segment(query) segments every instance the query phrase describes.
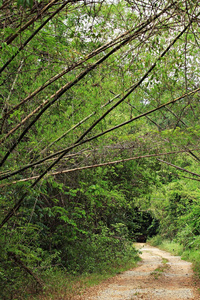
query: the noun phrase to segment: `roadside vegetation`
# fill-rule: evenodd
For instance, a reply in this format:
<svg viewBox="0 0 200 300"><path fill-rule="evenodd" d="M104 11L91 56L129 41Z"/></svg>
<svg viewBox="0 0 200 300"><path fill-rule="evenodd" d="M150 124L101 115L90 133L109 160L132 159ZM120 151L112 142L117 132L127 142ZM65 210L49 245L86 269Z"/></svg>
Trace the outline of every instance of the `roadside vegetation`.
<svg viewBox="0 0 200 300"><path fill-rule="evenodd" d="M46 284L44 289L36 292L35 289L27 288L25 295L23 292L23 297L17 299L23 299L27 296L27 299L44 300L50 299L55 300L61 297L64 299L70 299L76 296L84 294L87 289L99 284L120 273L135 267L139 259L137 255L132 254L131 259L129 256L129 261L121 259L121 264L116 264L113 262L107 262L107 265L104 270L100 270L96 269L94 272L90 273L85 272L81 275L77 274L71 275L67 272L63 271L59 268L56 270L54 267L54 272L47 272L43 274L44 283Z"/></svg>
<svg viewBox="0 0 200 300"><path fill-rule="evenodd" d="M150 245L159 247L160 249L165 250L169 252L174 255L181 256L183 260L189 261L193 263L193 269L195 272L198 278L200 279L200 259L199 248L199 244L194 246L185 247L176 240L178 239L172 240L166 240L159 236L157 236L153 238L148 240L148 242ZM194 244L196 244L195 242L194 240Z"/></svg>
<svg viewBox="0 0 200 300"><path fill-rule="evenodd" d="M151 204L150 206L156 217L160 220L159 225L159 234L147 241L154 246L158 246L162 249L170 252L175 255L179 255L184 259L192 262L196 273L197 273L200 278L200 214L199 216L200 208L199 201L200 197L199 186L199 182L187 179L188 178L177 178L176 173L171 173L170 183L169 181L162 184L161 188L156 188L151 197ZM182 162L182 166L186 165L190 166L190 170L199 173L200 171L199 166L192 162L193 161L189 158ZM162 206L158 206L160 202L162 202Z"/></svg>

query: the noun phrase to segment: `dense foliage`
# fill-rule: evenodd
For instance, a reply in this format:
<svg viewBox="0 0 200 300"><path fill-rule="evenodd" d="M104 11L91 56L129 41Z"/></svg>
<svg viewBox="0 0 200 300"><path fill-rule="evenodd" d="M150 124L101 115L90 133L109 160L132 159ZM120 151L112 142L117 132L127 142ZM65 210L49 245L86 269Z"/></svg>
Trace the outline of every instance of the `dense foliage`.
<svg viewBox="0 0 200 300"><path fill-rule="evenodd" d="M0 101L1 109L0 128L1 134L0 211L0 287L3 299L23 298L24 286L30 291L35 291L45 285L45 278L59 269L70 274L101 272L113 264L117 266L137 257L136 251L132 246L133 241L144 241L158 233L161 238L175 239L187 249L192 248L199 249L200 220L199 165L199 89L199 30L200 14L198 0L175 1L137 1L133 0L115 1L36 1L22 0L14 1L0 0L0 16L1 50L0 63Z"/></svg>

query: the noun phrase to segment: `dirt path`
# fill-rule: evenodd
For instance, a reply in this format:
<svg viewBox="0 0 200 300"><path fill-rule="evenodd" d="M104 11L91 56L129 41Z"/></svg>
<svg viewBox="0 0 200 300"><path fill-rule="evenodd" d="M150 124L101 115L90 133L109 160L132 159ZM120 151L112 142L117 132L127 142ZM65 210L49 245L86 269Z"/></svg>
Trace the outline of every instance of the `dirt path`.
<svg viewBox="0 0 200 300"><path fill-rule="evenodd" d="M151 300L179 300L186 299L195 300L200 299L200 295L197 291L198 285L195 286L194 274L191 268L191 263L181 260L180 257L171 255L167 252L163 251L151 246L143 244L136 244L136 247L142 251L141 255L142 260L137 267L133 269L120 274L98 286L90 289L85 295L78 299L93 300L132 300L136 299Z"/></svg>

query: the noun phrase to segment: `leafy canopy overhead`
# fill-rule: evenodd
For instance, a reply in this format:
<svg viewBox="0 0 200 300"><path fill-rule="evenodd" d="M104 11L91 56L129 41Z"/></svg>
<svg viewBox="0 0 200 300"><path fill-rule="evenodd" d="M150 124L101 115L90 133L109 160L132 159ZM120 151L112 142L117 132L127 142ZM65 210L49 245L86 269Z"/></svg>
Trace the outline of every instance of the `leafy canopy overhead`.
<svg viewBox="0 0 200 300"><path fill-rule="evenodd" d="M1 1L0 19L1 45L0 71L1 133L1 175L2 187L21 181L33 182L26 186L22 195L8 213L3 221L2 226L9 220L27 197L30 189L35 189L39 182L48 176L101 164L115 163L125 159L138 159L144 156L169 155L168 161L176 153L188 153L197 160L199 128L198 119L199 107L199 2L190 0L184 1L66 1L27 1Z"/></svg>

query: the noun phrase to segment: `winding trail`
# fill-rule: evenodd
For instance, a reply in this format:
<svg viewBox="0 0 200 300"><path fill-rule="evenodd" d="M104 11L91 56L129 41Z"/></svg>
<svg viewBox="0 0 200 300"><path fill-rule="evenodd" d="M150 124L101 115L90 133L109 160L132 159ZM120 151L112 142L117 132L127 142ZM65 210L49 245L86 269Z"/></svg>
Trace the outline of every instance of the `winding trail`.
<svg viewBox="0 0 200 300"><path fill-rule="evenodd" d="M142 260L137 267L133 269L116 276L109 280L99 285L88 290L85 295L83 295L78 299L93 300L132 300L136 299L151 300L180 300L185 299L196 300L200 299L200 295L197 290L199 288L197 284L195 285L194 275L191 267L191 263L184 261L178 256L174 256L155 247L150 246L146 244L141 244L137 243L136 246L141 252L140 257L141 255Z"/></svg>

